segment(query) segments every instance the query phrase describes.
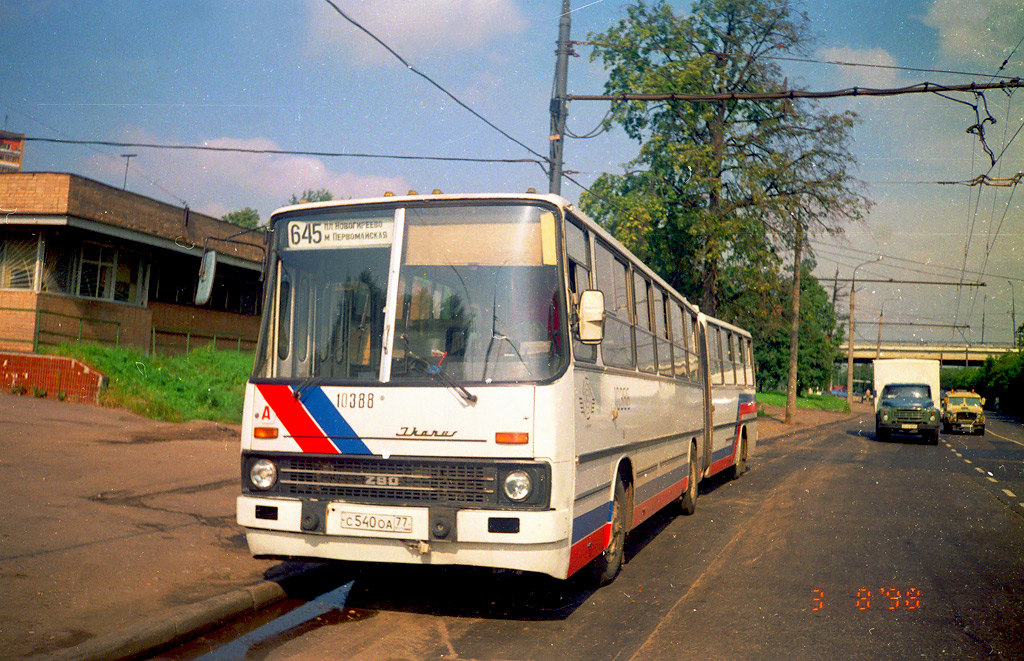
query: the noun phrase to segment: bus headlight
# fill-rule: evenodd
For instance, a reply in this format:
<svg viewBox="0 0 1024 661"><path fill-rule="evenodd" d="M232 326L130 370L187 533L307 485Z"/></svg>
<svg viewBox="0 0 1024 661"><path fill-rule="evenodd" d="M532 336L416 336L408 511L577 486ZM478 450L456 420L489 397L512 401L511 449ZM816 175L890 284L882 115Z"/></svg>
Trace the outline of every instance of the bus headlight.
<svg viewBox="0 0 1024 661"><path fill-rule="evenodd" d="M249 475L250 482L256 489L263 490L268 490L275 484L277 477L277 472L276 465L272 462L266 459L259 459L252 464L250 468Z"/></svg>
<svg viewBox="0 0 1024 661"><path fill-rule="evenodd" d="M521 502L527 499L530 495L532 491L532 481L529 474L525 471L521 470L516 470L507 474L504 480L503 487L504 493L508 498L514 502Z"/></svg>

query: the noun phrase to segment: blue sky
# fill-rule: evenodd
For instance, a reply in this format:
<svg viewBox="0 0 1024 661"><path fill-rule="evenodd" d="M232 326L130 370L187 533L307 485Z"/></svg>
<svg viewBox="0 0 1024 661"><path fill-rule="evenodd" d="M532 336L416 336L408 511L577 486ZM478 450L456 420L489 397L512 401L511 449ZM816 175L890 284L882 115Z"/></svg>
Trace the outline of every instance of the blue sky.
<svg viewBox="0 0 1024 661"><path fill-rule="evenodd" d="M322 0L232 1L0 0L4 57L0 62L0 113L7 129L34 137L295 150L489 158L532 158L531 154L473 117L341 18ZM1024 168L1024 93L985 93L996 125L987 127L989 143L997 153L1010 144L994 169L967 127L977 121L969 107L931 95L833 100L828 107L860 114L852 145L866 193L875 203L865 223L848 228L845 238L818 241L819 277L849 277L853 267L879 253L887 257L858 271L859 277L986 282L987 288L868 285L857 294L857 339L874 340L879 307L885 305L885 321L970 325L970 342L1009 342L1011 292L1017 296L1024 320L1024 194L1009 188L942 186L934 182L970 180L982 173L1007 177ZM385 191L503 192L547 189L546 177L536 164L468 164L401 160L161 151L144 148L65 146L30 141L26 149L24 170L73 172L120 187L125 179L125 153L135 153L128 171L128 189L218 216L249 205L265 217L305 188L328 188L338 197L376 196ZM560 0L337 0L337 4L409 61L506 132L545 155ZM1013 52L1024 33L1024 6L1017 0L901 0L873 3L851 0L815 0L796 5L809 14L814 40L812 59L993 74L1012 52L1005 75L1024 75L1024 45ZM791 87L819 91L853 86L896 87L927 81L948 84L989 81L987 77L833 65L784 63ZM619 172L638 149L617 130L591 140L570 140L565 147L566 166L584 186L604 171ZM573 0L572 38L603 31L624 16L625 0ZM601 93L606 73L582 45L569 70L569 93ZM607 109L602 103L576 102L570 108L569 128L580 135L595 127ZM882 339L954 340L951 328L884 326ZM575 203L581 190L565 181L562 193ZM681 13L689 2L673 2Z"/></svg>

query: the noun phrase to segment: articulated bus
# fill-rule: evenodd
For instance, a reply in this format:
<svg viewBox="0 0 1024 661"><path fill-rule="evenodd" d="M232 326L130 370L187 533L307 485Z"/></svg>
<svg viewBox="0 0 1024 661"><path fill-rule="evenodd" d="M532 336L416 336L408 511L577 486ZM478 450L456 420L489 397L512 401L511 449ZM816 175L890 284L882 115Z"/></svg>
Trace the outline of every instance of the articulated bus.
<svg viewBox="0 0 1024 661"><path fill-rule="evenodd" d="M297 205L277 210L269 222L264 315L253 373L246 389L241 445L242 492L236 514L253 556L440 565L469 565L536 572L564 579L586 567L599 584L611 581L620 570L626 533L671 503L688 513L696 506L698 480L719 472L741 473L757 439L751 334L702 313L591 220L560 196L533 194L408 196Z"/></svg>

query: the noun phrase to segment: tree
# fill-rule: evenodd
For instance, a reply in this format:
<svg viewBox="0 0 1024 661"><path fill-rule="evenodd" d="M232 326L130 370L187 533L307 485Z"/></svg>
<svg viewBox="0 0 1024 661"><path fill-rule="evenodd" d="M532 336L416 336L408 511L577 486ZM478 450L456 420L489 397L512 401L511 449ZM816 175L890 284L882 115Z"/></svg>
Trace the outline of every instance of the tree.
<svg viewBox="0 0 1024 661"><path fill-rule="evenodd" d="M723 308L723 274L739 272L751 277L756 268L778 268L780 251L794 253L794 265L802 264L808 236L821 232L839 233L845 223L859 219L867 206L849 172L853 164L848 135L856 117L849 113L830 115L806 101L784 99L760 101L666 102L623 101L614 103L606 125L619 124L641 147L622 175L604 174L581 199L581 206L711 315L730 317ZM689 16L677 17L663 0L650 6L641 0L627 8L627 18L601 35L589 36L596 45L591 59L602 59L609 72L606 94L773 92L789 87L772 55L804 52L808 44L806 16L793 10L790 0L696 0ZM794 322L803 318L799 311L800 269L794 268L789 319ZM797 365L799 331L795 323L791 328L793 366ZM764 274L752 277L759 288L773 279Z"/></svg>
<svg viewBox="0 0 1024 661"><path fill-rule="evenodd" d="M320 189L316 190L308 189L303 191L300 195L293 194L287 204L293 205L302 203L331 201L335 198L332 193L326 189Z"/></svg>
<svg viewBox="0 0 1024 661"><path fill-rule="evenodd" d="M254 229L260 226L260 217L258 212L250 207L246 207L240 210L230 212L222 216L222 220L249 229Z"/></svg>

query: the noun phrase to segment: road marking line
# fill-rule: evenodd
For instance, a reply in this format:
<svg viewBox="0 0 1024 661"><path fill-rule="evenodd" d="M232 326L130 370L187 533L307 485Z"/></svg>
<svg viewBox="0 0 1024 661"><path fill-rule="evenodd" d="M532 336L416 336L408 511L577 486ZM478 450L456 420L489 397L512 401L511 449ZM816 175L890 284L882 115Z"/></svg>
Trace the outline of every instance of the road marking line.
<svg viewBox="0 0 1024 661"><path fill-rule="evenodd" d="M979 467L974 467L976 468L974 469L983 474L987 473L986 472L983 468Z"/></svg>
<svg viewBox="0 0 1024 661"><path fill-rule="evenodd" d="M1024 443L1001 435L990 430L986 430L986 433L997 437L998 438L1009 441L1024 447Z"/></svg>
<svg viewBox="0 0 1024 661"><path fill-rule="evenodd" d="M968 459L964 459L965 463L970 464L972 464L972 461Z"/></svg>
<svg viewBox="0 0 1024 661"><path fill-rule="evenodd" d="M1011 490L1007 489L1003 489L1003 491L1007 496L1011 498L1015 498L1016 497L1014 493Z"/></svg>
<svg viewBox="0 0 1024 661"><path fill-rule="evenodd" d="M988 480L994 483L998 483L998 480L995 478L991 477L987 477Z"/></svg>

